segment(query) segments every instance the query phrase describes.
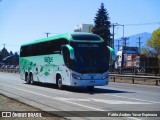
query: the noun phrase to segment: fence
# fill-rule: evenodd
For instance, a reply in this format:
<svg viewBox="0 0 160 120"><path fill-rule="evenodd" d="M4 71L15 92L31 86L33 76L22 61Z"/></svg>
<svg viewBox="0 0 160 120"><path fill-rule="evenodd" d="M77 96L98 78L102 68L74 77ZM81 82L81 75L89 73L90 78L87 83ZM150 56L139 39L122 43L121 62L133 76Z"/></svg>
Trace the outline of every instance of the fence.
<svg viewBox="0 0 160 120"><path fill-rule="evenodd" d="M19 73L19 69L0 69L0 72L4 72L13 73Z"/></svg>
<svg viewBox="0 0 160 120"><path fill-rule="evenodd" d="M113 82L116 82L116 78L117 79L123 80L127 78L128 81L132 81L133 85L135 82L135 81L142 80L145 82L147 81L151 81L151 80L155 81L155 85L157 85L158 86L160 82L160 77L156 76L146 76L132 75L124 75L114 74L110 74L109 76L111 80L112 78Z"/></svg>

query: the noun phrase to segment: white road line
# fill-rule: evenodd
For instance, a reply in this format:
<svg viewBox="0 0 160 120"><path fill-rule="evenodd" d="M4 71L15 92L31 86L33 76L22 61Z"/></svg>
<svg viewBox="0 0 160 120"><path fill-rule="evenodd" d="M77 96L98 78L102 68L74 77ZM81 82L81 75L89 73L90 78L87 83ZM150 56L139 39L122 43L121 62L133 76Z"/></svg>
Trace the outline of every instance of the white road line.
<svg viewBox="0 0 160 120"><path fill-rule="evenodd" d="M134 120L141 120L141 119L133 117L126 117Z"/></svg>
<svg viewBox="0 0 160 120"><path fill-rule="evenodd" d="M137 102L130 101L126 101L114 100L110 100L96 99L90 99L97 102L100 102L108 104L153 104L151 103Z"/></svg>
<svg viewBox="0 0 160 120"><path fill-rule="evenodd" d="M160 102L151 101L140 99L130 97L126 97L117 95L113 95L105 94L103 95L110 96L118 97L125 98L135 100L146 102L148 102L156 104L160 104Z"/></svg>
<svg viewBox="0 0 160 120"><path fill-rule="evenodd" d="M8 87L19 90L30 93L41 96L45 97L56 100L65 102L69 103L83 107L95 110L100 111L105 111L105 110L92 107L81 104L69 101L57 98L56 98L42 94L30 91L18 88L12 87L13 86L3 85L4 86Z"/></svg>
<svg viewBox="0 0 160 120"><path fill-rule="evenodd" d="M65 102L76 105L87 108L99 111L107 111L105 110L96 108L88 106L81 104L69 101L57 98L56 98L42 94L30 91L18 88L12 87L13 86L3 85L4 86L8 87L19 90L30 93L41 96L45 97L56 100ZM135 120L142 120L140 119L133 117L125 117L127 118Z"/></svg>
<svg viewBox="0 0 160 120"><path fill-rule="evenodd" d="M59 100L70 101L77 101L88 102L92 101L89 99L83 99L71 98L65 98L59 97Z"/></svg>
<svg viewBox="0 0 160 120"><path fill-rule="evenodd" d="M143 102L141 102L127 101L113 100L108 100L93 98L87 98L89 99L85 98L87 99L72 98L57 97L55 97L59 100L66 101L74 101L89 102L97 102L109 104L153 104L151 103L144 102L146 103Z"/></svg>

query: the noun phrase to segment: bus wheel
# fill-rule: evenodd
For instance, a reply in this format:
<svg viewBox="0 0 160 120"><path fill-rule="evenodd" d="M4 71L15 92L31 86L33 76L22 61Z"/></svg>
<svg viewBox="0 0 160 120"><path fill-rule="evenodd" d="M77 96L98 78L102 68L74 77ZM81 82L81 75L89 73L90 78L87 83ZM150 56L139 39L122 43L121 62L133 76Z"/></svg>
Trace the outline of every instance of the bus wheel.
<svg viewBox="0 0 160 120"><path fill-rule="evenodd" d="M26 84L30 84L30 79L28 75L25 75L25 81L28 83Z"/></svg>
<svg viewBox="0 0 160 120"><path fill-rule="evenodd" d="M58 89L62 89L63 87L62 83L62 79L60 78L58 78L57 83L57 85Z"/></svg>
<svg viewBox="0 0 160 120"><path fill-rule="evenodd" d="M30 78L30 84L34 85L32 84L34 84L33 78L33 75L31 73L29 80Z"/></svg>
<svg viewBox="0 0 160 120"><path fill-rule="evenodd" d="M94 87L95 86L87 86L87 90L92 91L93 91Z"/></svg>

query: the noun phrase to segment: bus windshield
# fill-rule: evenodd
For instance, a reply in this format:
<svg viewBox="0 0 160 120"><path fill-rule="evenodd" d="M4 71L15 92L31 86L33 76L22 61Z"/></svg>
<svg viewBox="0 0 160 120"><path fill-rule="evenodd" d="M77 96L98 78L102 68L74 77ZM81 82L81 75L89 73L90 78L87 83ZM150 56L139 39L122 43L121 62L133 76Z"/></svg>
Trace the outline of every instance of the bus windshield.
<svg viewBox="0 0 160 120"><path fill-rule="evenodd" d="M78 43L74 44L75 55L75 59L73 63L73 68L76 72L85 73L101 73L106 72L109 68L109 52L105 46L101 43Z"/></svg>

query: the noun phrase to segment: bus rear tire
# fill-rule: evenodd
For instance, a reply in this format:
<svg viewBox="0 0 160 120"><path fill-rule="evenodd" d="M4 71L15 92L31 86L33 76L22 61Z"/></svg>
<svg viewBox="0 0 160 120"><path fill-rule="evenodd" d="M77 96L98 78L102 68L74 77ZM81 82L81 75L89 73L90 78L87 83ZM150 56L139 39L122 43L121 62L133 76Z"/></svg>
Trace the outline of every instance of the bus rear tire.
<svg viewBox="0 0 160 120"><path fill-rule="evenodd" d="M27 84L30 84L30 79L28 75L26 73L25 78L25 80Z"/></svg>

